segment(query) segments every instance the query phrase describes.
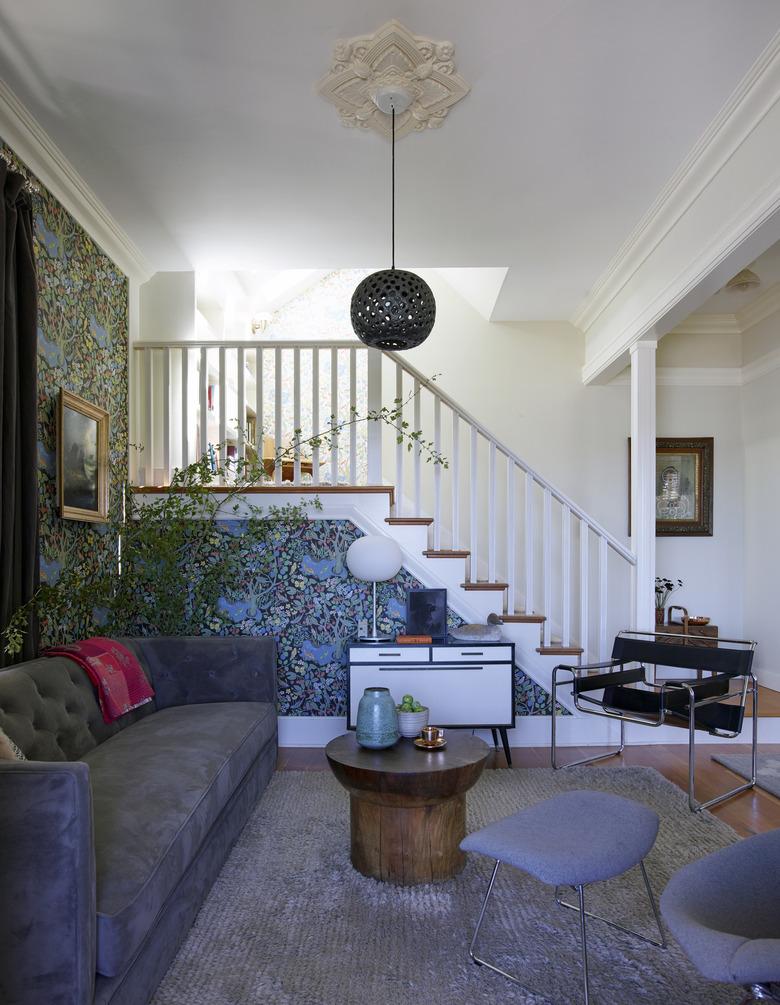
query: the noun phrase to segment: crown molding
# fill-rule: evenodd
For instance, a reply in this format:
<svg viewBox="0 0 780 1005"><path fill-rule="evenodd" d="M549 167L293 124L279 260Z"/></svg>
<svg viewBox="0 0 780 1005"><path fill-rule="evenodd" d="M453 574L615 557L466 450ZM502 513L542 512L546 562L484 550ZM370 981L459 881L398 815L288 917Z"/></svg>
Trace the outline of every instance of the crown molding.
<svg viewBox="0 0 780 1005"><path fill-rule="evenodd" d="M682 300L739 247L780 211L780 172L732 217L697 258L693 259L686 269L674 276L628 323L624 323L620 331L582 367L582 380L587 384L596 380L621 362L633 341L644 336L662 322L670 306Z"/></svg>
<svg viewBox="0 0 780 1005"><path fill-rule="evenodd" d="M742 375L742 383L746 384L756 380L780 368L780 349L777 349L742 367L741 371Z"/></svg>
<svg viewBox="0 0 780 1005"><path fill-rule="evenodd" d="M739 323L736 314L692 314L673 329L671 333L678 334L724 336L740 336L743 330Z"/></svg>
<svg viewBox="0 0 780 1005"><path fill-rule="evenodd" d="M744 383L741 367L659 367L656 371L656 387L727 387L740 386ZM611 380L608 385L612 387L630 387L630 371L626 370Z"/></svg>
<svg viewBox="0 0 780 1005"><path fill-rule="evenodd" d="M108 210L41 126L7 85L0 79L0 136L38 179L90 235L101 248L127 276L138 282L145 282L155 272L141 252L111 215Z"/></svg>
<svg viewBox="0 0 780 1005"><path fill-rule="evenodd" d="M780 311L780 281L770 286L767 290L736 314L692 314L672 330L671 334L705 335L712 336L739 336Z"/></svg>
<svg viewBox="0 0 780 1005"><path fill-rule="evenodd" d="M736 316L741 332L746 331L780 311L780 281L767 289L764 293L742 309Z"/></svg>
<svg viewBox="0 0 780 1005"><path fill-rule="evenodd" d="M780 368L780 349L772 351L752 362L740 367L658 367L656 373L656 387L727 387L744 386ZM616 387L630 387L630 370L626 369L610 381L607 386Z"/></svg>
<svg viewBox="0 0 780 1005"><path fill-rule="evenodd" d="M618 295L638 270L773 106L780 98L777 81L780 70L780 32L778 32L764 50L656 198L637 226L619 249L594 287L578 307L571 318L572 324L584 331L590 328Z"/></svg>

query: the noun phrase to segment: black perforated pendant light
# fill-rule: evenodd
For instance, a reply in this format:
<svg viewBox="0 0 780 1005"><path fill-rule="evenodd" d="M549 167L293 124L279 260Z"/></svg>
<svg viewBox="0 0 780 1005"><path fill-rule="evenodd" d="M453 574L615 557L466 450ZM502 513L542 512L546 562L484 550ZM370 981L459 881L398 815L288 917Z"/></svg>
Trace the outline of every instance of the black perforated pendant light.
<svg viewBox="0 0 780 1005"><path fill-rule="evenodd" d="M395 268L395 105L391 109L392 122L391 145L391 268L370 274L355 289L351 302L351 322L356 335L367 346L385 350L405 350L420 345L429 335L434 325L436 309L435 298L428 284L416 274Z"/></svg>

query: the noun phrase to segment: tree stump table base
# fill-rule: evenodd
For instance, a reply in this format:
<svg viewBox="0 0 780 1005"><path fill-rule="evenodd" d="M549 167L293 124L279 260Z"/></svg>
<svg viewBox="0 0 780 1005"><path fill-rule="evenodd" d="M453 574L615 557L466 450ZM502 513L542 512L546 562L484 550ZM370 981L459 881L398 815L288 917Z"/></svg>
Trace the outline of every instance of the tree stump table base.
<svg viewBox="0 0 780 1005"><path fill-rule="evenodd" d="M413 885L447 880L461 872L465 864L465 856L458 846L465 835L466 791L477 781L489 754L488 745L473 736L448 733L448 748L438 751L418 751L409 740L400 740L394 747L384 751L370 751L359 748L352 733L336 738L325 748L329 763L337 778L350 794L351 861L357 871L374 879L399 885Z"/></svg>

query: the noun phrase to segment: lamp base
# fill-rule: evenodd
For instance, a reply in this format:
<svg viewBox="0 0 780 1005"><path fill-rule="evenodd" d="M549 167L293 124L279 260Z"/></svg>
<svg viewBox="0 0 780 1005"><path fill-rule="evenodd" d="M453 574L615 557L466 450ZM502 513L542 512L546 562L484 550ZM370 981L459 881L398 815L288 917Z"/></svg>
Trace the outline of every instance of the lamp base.
<svg viewBox="0 0 780 1005"><path fill-rule="evenodd" d="M369 634L361 634L359 637L359 641L370 642L385 642L394 641L394 637L389 635Z"/></svg>

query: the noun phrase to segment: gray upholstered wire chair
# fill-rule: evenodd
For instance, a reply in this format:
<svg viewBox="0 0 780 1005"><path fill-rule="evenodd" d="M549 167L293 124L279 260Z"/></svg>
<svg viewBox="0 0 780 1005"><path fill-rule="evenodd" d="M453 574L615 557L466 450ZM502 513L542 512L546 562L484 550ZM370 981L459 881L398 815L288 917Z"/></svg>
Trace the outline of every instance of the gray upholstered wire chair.
<svg viewBox="0 0 780 1005"><path fill-rule="evenodd" d="M780 913L774 879L780 871L780 829L749 838L682 868L672 877L661 898L661 911L670 929L696 968L708 979L741 985L748 993L742 1005L757 1001L780 1002Z"/></svg>

